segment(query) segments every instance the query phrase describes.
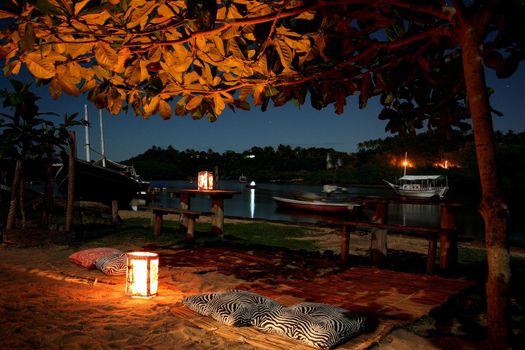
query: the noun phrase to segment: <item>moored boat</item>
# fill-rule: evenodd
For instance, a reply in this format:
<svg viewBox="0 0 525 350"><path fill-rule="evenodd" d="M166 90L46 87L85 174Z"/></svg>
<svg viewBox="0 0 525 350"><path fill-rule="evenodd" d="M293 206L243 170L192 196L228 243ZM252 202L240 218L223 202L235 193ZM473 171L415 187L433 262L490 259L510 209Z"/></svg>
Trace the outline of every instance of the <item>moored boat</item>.
<svg viewBox="0 0 525 350"><path fill-rule="evenodd" d="M386 180L382 180L385 182L399 195L409 197L424 199L429 199L435 197L443 198L449 189L447 177L442 175L407 175L406 171L408 163L407 156L407 152L405 152L405 159L403 163L404 167L404 171L403 176L398 179L396 183L392 183Z"/></svg>
<svg viewBox="0 0 525 350"><path fill-rule="evenodd" d="M112 200L119 200L119 207L128 207L132 199L136 197L141 185L136 179L123 172L104 167L78 159L75 161L75 176L76 180L75 189L75 199L79 200L92 201L110 204ZM56 179L59 191L63 194L67 194L67 161L65 161L57 172Z"/></svg>
<svg viewBox="0 0 525 350"><path fill-rule="evenodd" d="M341 214L351 212L355 210L361 206L358 203L344 202L333 202L318 200L313 200L295 199L279 197L272 197L280 209L297 210L301 210L328 214Z"/></svg>
<svg viewBox="0 0 525 350"><path fill-rule="evenodd" d="M406 175L400 178L396 184L384 180L398 195L419 198L429 198L436 197L443 198L449 189L446 176L441 175Z"/></svg>

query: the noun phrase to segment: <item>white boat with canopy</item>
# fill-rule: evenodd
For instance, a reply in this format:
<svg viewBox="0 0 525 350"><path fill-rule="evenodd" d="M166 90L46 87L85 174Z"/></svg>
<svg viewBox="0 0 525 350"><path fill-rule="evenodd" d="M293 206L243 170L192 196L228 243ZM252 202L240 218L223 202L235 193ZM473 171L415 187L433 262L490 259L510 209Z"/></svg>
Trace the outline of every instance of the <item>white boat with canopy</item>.
<svg viewBox="0 0 525 350"><path fill-rule="evenodd" d="M406 175L407 155L405 152L404 175L398 179L396 184L390 182L386 180L384 180L398 195L419 198L429 198L436 197L443 198L449 189L447 177L442 175Z"/></svg>

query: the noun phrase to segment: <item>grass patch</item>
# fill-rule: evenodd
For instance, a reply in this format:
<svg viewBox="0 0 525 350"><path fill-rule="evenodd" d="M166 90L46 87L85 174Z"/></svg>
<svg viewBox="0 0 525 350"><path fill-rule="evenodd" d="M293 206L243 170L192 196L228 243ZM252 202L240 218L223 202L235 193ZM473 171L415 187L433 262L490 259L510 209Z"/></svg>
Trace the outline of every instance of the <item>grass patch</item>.
<svg viewBox="0 0 525 350"><path fill-rule="evenodd" d="M241 244L250 245L261 245L285 248L295 250L318 250L319 246L314 241L302 239L307 232L311 232L311 228L296 226L279 225L267 223L231 223L225 225L225 238Z"/></svg>
<svg viewBox="0 0 525 350"><path fill-rule="evenodd" d="M162 234L153 237L150 219L138 218L125 219L118 226L98 225L84 225L78 229L79 240L73 245L90 243L102 246L112 246L130 243L136 246L141 246L152 244L168 245L184 241L186 237L186 233L179 230L178 221L164 220ZM319 248L315 241L302 239L306 233L311 232L313 228L297 226L281 225L267 223L225 223L224 228L225 233L223 242L248 246L265 246L299 250L315 251ZM196 222L195 240L197 244L205 244L217 241L217 237L213 237L210 233L211 229L211 223Z"/></svg>

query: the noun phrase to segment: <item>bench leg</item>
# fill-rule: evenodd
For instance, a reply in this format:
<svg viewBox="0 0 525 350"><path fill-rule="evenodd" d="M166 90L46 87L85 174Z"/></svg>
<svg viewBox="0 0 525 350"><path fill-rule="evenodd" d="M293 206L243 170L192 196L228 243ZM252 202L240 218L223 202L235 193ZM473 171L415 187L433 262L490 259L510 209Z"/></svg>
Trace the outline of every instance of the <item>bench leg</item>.
<svg viewBox="0 0 525 350"><path fill-rule="evenodd" d="M187 234L186 238L188 241L192 241L194 240L195 224L195 217L191 216L188 216L187 225Z"/></svg>
<svg viewBox="0 0 525 350"><path fill-rule="evenodd" d="M341 241L341 250L340 261L342 265L348 265L349 261L349 256L350 236L351 232L355 230L355 227L348 225L344 225L342 230Z"/></svg>
<svg viewBox="0 0 525 350"><path fill-rule="evenodd" d="M163 215L161 214L155 214L153 228L153 235L156 236L160 235L163 223Z"/></svg>
<svg viewBox="0 0 525 350"><path fill-rule="evenodd" d="M434 269L435 261L437 250L437 237L435 234L431 233L429 236L428 241L428 250L427 254L426 273L428 274L432 274L434 273Z"/></svg>
<svg viewBox="0 0 525 350"><path fill-rule="evenodd" d="M382 267L386 264L387 252L387 229L380 229L374 228L371 232L371 250L370 252L372 260L372 264L377 267Z"/></svg>

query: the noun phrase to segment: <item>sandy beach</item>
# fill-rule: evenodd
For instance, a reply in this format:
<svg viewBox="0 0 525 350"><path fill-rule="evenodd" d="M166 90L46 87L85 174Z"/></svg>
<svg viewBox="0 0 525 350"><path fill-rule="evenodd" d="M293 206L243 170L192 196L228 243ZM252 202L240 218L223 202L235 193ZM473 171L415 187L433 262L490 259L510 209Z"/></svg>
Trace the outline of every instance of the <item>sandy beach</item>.
<svg viewBox="0 0 525 350"><path fill-rule="evenodd" d="M255 279L241 279L234 275L222 273L214 266L161 266L159 280L159 296L145 300L128 298L124 294L125 276L106 276L99 271L84 269L68 261L68 256L78 249L94 247L104 242L92 241L74 248L67 245L51 244L29 247L21 247L9 244L0 246L0 281L2 288L0 295L0 347L7 349L226 349L257 349L242 339L231 339L197 326L173 311L181 306L180 302L185 296L206 292L231 289L240 286L250 288L260 286L263 281ZM435 349L442 348L422 337L401 328L389 333L372 346L379 349ZM398 237L389 241L389 248L407 250L426 253L426 240ZM318 240L322 249L338 249L339 238L328 231L304 238ZM364 235L352 239L352 254L366 254L369 239ZM129 241L125 241L114 247L126 251L138 250L142 248ZM140 216L149 217L149 213L121 212L122 219ZM458 345L452 340L452 348ZM473 344L479 348L480 344Z"/></svg>

